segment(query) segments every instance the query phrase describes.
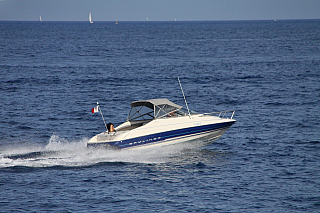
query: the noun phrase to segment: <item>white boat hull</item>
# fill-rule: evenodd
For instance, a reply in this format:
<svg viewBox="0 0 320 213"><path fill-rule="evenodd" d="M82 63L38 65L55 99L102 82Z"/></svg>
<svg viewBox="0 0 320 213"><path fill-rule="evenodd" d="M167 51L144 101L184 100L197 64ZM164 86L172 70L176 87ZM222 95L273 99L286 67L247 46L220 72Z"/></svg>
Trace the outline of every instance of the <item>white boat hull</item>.
<svg viewBox="0 0 320 213"><path fill-rule="evenodd" d="M232 119L221 118L216 116L195 115L191 117L186 116L184 117L178 117L174 118L153 120L141 125L140 127L127 131L121 131L109 134L107 132L101 133L91 138L88 143L88 147L97 146L103 146L121 149L139 149L148 147L165 146L201 139L201 141L196 141L201 147L213 142L223 135L232 124L236 121ZM116 128L119 129L125 129L126 126L137 125L129 122L128 121Z"/></svg>
<svg viewBox="0 0 320 213"><path fill-rule="evenodd" d="M165 140L161 142L150 143L150 144L132 147L126 148L127 149L137 149L153 147L159 147L173 145L181 143L187 143L185 142L196 144L197 147L200 147L205 146L211 143L212 143L218 139L225 133L227 129L223 129L225 130L220 130L212 132L200 134L191 135L186 137L179 137L171 139Z"/></svg>

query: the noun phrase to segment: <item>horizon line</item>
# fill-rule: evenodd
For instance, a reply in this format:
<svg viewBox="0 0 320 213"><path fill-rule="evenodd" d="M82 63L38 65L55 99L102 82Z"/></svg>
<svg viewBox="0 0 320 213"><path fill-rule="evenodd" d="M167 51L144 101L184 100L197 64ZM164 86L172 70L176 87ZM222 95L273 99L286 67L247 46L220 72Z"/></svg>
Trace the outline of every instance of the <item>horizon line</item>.
<svg viewBox="0 0 320 213"><path fill-rule="evenodd" d="M298 20L320 20L320 18L300 18L294 19L295 18L291 19L233 19L213 20L161 20L157 21L157 20L150 21L144 20L136 20L132 21L124 20L112 20L102 21L96 20L93 22L116 22L114 21L123 22L210 22L229 21L279 21ZM42 20L42 22L90 22L87 20L78 20L74 21L68 20L58 20L60 21L54 20L50 20L46 21ZM0 20L0 22L41 22L38 20Z"/></svg>

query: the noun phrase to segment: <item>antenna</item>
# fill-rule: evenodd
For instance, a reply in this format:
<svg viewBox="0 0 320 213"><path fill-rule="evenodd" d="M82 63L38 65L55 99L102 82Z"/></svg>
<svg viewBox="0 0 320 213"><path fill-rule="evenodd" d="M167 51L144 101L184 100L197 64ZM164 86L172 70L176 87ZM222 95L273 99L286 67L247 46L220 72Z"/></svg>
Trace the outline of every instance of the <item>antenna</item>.
<svg viewBox="0 0 320 213"><path fill-rule="evenodd" d="M189 116L190 120L191 118L191 117L187 102L185 97L183 89L180 81L179 76L178 79L182 93L185 101Z"/></svg>
<svg viewBox="0 0 320 213"><path fill-rule="evenodd" d="M98 108L101 115L106 128L107 130L107 126L104 118L100 107L98 102L97 101Z"/></svg>

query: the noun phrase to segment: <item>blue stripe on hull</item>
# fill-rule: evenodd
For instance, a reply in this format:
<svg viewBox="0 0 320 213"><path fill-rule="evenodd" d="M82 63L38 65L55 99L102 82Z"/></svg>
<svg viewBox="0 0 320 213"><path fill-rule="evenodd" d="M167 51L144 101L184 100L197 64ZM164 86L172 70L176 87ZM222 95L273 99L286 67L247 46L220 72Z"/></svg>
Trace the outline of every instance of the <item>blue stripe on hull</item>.
<svg viewBox="0 0 320 213"><path fill-rule="evenodd" d="M88 144L88 146L99 146L109 144L107 145L115 146L121 149L138 146L140 146L163 141L180 137L187 137L191 135L194 135L221 129L228 128L236 121L232 121L230 122L222 123L206 125L204 126L198 126L182 129L165 132L134 138L120 141L112 142L100 143L92 144Z"/></svg>

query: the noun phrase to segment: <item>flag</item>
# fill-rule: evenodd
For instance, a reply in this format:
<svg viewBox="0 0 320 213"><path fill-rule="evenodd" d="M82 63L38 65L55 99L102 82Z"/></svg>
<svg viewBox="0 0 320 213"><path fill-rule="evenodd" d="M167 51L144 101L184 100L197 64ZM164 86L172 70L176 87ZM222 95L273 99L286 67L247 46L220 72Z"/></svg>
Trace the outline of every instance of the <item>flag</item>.
<svg viewBox="0 0 320 213"><path fill-rule="evenodd" d="M99 106L95 106L97 107L92 108L91 112L94 113L99 112Z"/></svg>

